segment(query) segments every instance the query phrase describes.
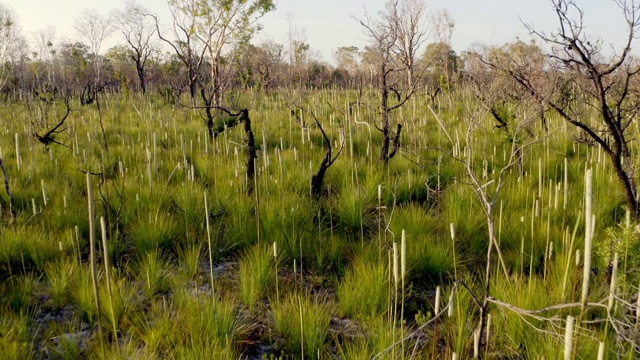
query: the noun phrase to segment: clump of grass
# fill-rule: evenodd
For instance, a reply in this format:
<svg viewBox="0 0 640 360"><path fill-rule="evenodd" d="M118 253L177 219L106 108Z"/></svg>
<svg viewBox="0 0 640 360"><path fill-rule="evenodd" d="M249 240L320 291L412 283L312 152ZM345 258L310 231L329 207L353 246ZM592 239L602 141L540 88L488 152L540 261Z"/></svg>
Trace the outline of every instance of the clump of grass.
<svg viewBox="0 0 640 360"><path fill-rule="evenodd" d="M141 214L135 222L129 227L129 237L136 248L139 254L144 254L149 251L155 249L164 251L168 251L172 248L172 243L178 233L178 227L174 219L168 215L161 212L155 214L151 213L147 214Z"/></svg>
<svg viewBox="0 0 640 360"><path fill-rule="evenodd" d="M303 259L312 269L319 273L326 274L335 274L339 276L343 274L345 270L346 256L350 251L353 246L351 242L347 241L342 235L331 235L327 233L318 239L314 238L307 242L302 244L304 248L304 257L309 259Z"/></svg>
<svg viewBox="0 0 640 360"><path fill-rule="evenodd" d="M395 358L399 359L403 358L400 352L402 347L398 346L392 350L388 349L395 341L401 337L401 331L382 318L369 319L363 323L363 337L354 337L337 344L339 357L347 359L370 359L377 355L382 359L391 359ZM416 348L416 352L412 354L420 358L427 358L421 356L420 349ZM410 349L413 347L406 347Z"/></svg>
<svg viewBox="0 0 640 360"><path fill-rule="evenodd" d="M100 293L100 298L105 300L100 302L102 316L108 320L112 328L115 337L122 322L139 309L139 299L138 297L139 289L136 283L129 282L124 278L111 277L111 289L109 290L106 279L102 279L99 289Z"/></svg>
<svg viewBox="0 0 640 360"><path fill-rule="evenodd" d="M77 260L62 259L57 261L51 262L45 265L44 270L47 281L49 298L54 306L62 306L68 302L71 298L70 291L70 286L72 282L74 274L78 269Z"/></svg>
<svg viewBox="0 0 640 360"><path fill-rule="evenodd" d="M59 245L57 241L53 241L52 238L57 238L55 233L49 236L39 227L22 228L15 232L7 232L3 235L3 239L0 243L0 275L4 272L11 274L15 272L21 272L33 269L39 270L43 270L46 263L60 255Z"/></svg>
<svg viewBox="0 0 640 360"><path fill-rule="evenodd" d="M91 273L88 266L81 266L78 271L73 274L73 278L71 286L73 290L73 301L80 312L80 316L91 323L96 320L97 309L96 308Z"/></svg>
<svg viewBox="0 0 640 360"><path fill-rule="evenodd" d="M291 293L280 300L271 302L271 311L274 327L284 341L284 354L297 358L303 358L317 359L323 357L325 350L325 342L331 317L331 305L326 299L314 298L307 294L303 295Z"/></svg>
<svg viewBox="0 0 640 360"><path fill-rule="evenodd" d="M150 357L157 358L167 357L178 342L182 341L183 334L176 332L177 321L175 310L164 301L156 301L151 304L148 310L135 319L134 337L142 341L145 351Z"/></svg>
<svg viewBox="0 0 640 360"><path fill-rule="evenodd" d="M16 313L27 310L34 305L35 297L35 292L38 288L39 279L34 274L29 273L24 275L11 278L11 279L0 284L0 288L2 295L0 298L2 306L13 310Z"/></svg>
<svg viewBox="0 0 640 360"><path fill-rule="evenodd" d="M174 330L178 329L183 341L177 343L174 355L178 357L234 359L238 357L239 353L238 349L240 344L245 338L249 329L247 318L238 311L238 307L234 298L224 298L220 299L209 296L201 295L194 296L187 292L179 292L176 296L176 310L179 320Z"/></svg>
<svg viewBox="0 0 640 360"><path fill-rule="evenodd" d="M12 275L12 273L20 271L26 265L25 262L30 263L26 247L26 243L23 239L22 236L14 232L7 232L3 234L3 239L0 243L0 275Z"/></svg>
<svg viewBox="0 0 640 360"><path fill-rule="evenodd" d="M363 191L343 191L335 197L334 208L335 220L339 230L351 239L356 240L366 238L376 229L377 213L375 209L376 205L373 196Z"/></svg>
<svg viewBox="0 0 640 360"><path fill-rule="evenodd" d="M425 209L415 204L398 207L394 214L391 229L396 234L400 234L402 229L406 229L407 263L408 278L414 282L431 283L437 283L453 275L455 266L450 242L446 237L443 242L433 233L433 229L438 229L438 223L430 216Z"/></svg>
<svg viewBox="0 0 640 360"><path fill-rule="evenodd" d="M181 218L180 222L184 224L185 232L202 230L202 223L204 211L204 203L202 195L202 185L197 182L189 181L176 188L173 198L177 212Z"/></svg>
<svg viewBox="0 0 640 360"><path fill-rule="evenodd" d="M35 356L33 345L28 330L29 313L22 312L18 315L10 313L4 312L0 319L0 349L2 349L2 358L9 360L18 360L32 358Z"/></svg>
<svg viewBox="0 0 640 360"><path fill-rule="evenodd" d="M239 261L238 270L238 277L240 298L244 305L252 312L257 301L264 296L266 292L272 285L274 281L275 263L271 247L259 246L256 244L247 250L242 256Z"/></svg>
<svg viewBox="0 0 640 360"><path fill-rule="evenodd" d="M338 307L345 317L363 319L373 318L379 316L387 311L389 282L388 275L388 269L383 262L375 261L359 258L354 261L337 287Z"/></svg>
<svg viewBox="0 0 640 360"><path fill-rule="evenodd" d="M222 251L239 250L244 248L256 242L257 238L257 230L255 218L255 200L245 196L240 195L236 198L232 199L220 199L221 208L225 210L224 220L225 228L220 245Z"/></svg>
<svg viewBox="0 0 640 360"><path fill-rule="evenodd" d="M456 252L465 254L466 260L474 264L483 264L487 244L486 235L486 225L484 215L481 211L476 210L476 199L470 188L462 185L448 187L450 191L443 196L442 207L445 211L444 215L446 219L445 223L452 223L455 225L456 239L460 239L456 243ZM501 244L502 248L504 248L505 239L502 239Z"/></svg>
<svg viewBox="0 0 640 360"><path fill-rule="evenodd" d="M205 242L201 243L197 243L186 245L181 249L178 250L178 262L180 265L178 268L180 274L181 274L192 280L197 280L200 274L200 263L203 257L204 253L204 248Z"/></svg>
<svg viewBox="0 0 640 360"><path fill-rule="evenodd" d="M139 275L143 283L143 290L147 296L152 297L159 293L164 293L170 290L171 286L169 279L169 276L173 270L168 258L159 251L152 250L141 256L140 260L133 266L130 273Z"/></svg>
<svg viewBox="0 0 640 360"><path fill-rule="evenodd" d="M446 322L447 330L443 335L448 351L451 353L461 354L470 349L472 345L475 319L478 317L479 310L468 291L462 290L458 287L453 295L453 302L448 310ZM464 277L466 282L471 278L469 277ZM478 289L472 289L477 293Z"/></svg>

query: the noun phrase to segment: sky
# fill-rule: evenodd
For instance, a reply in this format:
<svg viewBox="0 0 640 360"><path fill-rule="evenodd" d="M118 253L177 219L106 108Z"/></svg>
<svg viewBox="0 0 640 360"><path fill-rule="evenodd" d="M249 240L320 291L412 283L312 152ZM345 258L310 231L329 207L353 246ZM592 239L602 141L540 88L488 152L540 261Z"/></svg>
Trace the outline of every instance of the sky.
<svg viewBox="0 0 640 360"><path fill-rule="evenodd" d="M333 62L333 52L340 46L356 46L362 49L367 42L363 29L356 19L362 19L366 11L373 16L384 6L385 0L275 0L276 10L265 15L260 21L264 28L256 38L256 43L268 39L283 44L288 43L289 22L304 33L311 49L318 52L324 61ZM477 44L500 45L517 39L527 40L531 37L523 24L534 24L537 29L551 32L557 29L557 19L549 0L426 0L429 14L445 9L456 22L452 40L454 50L459 53L468 50ZM83 9L91 9L104 14L124 7L124 1L116 0L0 0L14 9L25 36L31 41L33 33L48 26L56 28L56 42L78 39L73 27L74 20ZM613 0L577 0L584 10L587 30L597 38L619 45L625 34L624 19ZM168 23L170 19L165 0L136 0L151 12L157 14L161 22ZM102 51L123 41L116 33L107 41Z"/></svg>

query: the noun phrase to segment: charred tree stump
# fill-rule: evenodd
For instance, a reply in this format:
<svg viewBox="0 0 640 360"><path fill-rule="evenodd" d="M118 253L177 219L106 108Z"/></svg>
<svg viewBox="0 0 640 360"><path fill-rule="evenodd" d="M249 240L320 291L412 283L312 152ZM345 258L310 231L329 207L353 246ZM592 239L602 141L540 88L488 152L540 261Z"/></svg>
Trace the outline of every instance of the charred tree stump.
<svg viewBox="0 0 640 360"><path fill-rule="evenodd" d="M63 125L70 114L71 110L68 97L64 102L66 107L66 111L64 115L58 123L52 128L42 135L36 132L32 133L40 143L41 143L47 148L51 143L61 145L67 147L62 143L61 143L55 139L55 135L60 132L64 131L64 129L60 129ZM32 121L32 125L36 126L35 125Z"/></svg>
<svg viewBox="0 0 640 360"><path fill-rule="evenodd" d="M345 141L341 142L341 146L338 152L335 157L332 157L332 153L333 149L331 143L326 134L320 123L316 117L315 114L311 113L315 120L315 124L317 125L320 130L327 145L327 149L324 157L316 174L312 176L311 183L311 194L314 199L319 199L322 194L322 188L325 175L329 167L333 164L340 154L344 148L344 142Z"/></svg>
<svg viewBox="0 0 640 360"><path fill-rule="evenodd" d="M245 142L247 147L246 151L247 155L246 167L247 171L248 188L248 192L251 194L253 191L255 172L255 159L257 158L254 134L251 127L251 121L249 115L248 109L244 109L240 111L240 116L239 121L244 122Z"/></svg>

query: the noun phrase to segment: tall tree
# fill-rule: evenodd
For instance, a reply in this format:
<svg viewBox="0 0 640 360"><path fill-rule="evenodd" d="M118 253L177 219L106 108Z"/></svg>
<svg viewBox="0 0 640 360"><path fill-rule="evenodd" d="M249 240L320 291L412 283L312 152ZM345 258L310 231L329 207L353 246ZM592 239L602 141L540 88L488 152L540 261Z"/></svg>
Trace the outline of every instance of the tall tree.
<svg viewBox="0 0 640 360"><path fill-rule="evenodd" d="M104 126L99 97L100 92L105 89L109 82L104 80L101 75L101 66L102 60L99 54L101 48L104 41L112 34L113 30L109 16L104 16L98 13L94 10L84 9L75 20L74 24L74 28L82 40L86 42L89 47L94 70L92 83L87 84L81 98L81 102L87 104L95 103L98 113L99 122L103 138L103 146L108 153L108 144Z"/></svg>
<svg viewBox="0 0 640 360"><path fill-rule="evenodd" d="M20 29L17 22L17 18L12 8L0 2L0 91L4 86L9 76L11 65L17 58L20 43L22 43Z"/></svg>
<svg viewBox="0 0 640 360"><path fill-rule="evenodd" d="M455 59L455 52L453 52L451 44L452 35L455 28L455 22L446 10L442 10L435 15L433 20L434 30L438 43L442 44L439 49L443 51L440 56L447 60L442 63L446 86L450 86L452 79L452 74L454 71L453 67L455 67L455 61L450 61L451 59ZM452 53L454 56L450 57Z"/></svg>
<svg viewBox="0 0 640 360"><path fill-rule="evenodd" d="M397 25L397 50L399 60L405 68L409 88L414 88L415 72L415 60L416 54L422 45L427 40L429 32L428 23L425 22L426 6L424 0L404 0L398 4L400 5L395 7L395 13Z"/></svg>
<svg viewBox="0 0 640 360"><path fill-rule="evenodd" d="M257 85L263 89L269 88L278 79L276 78L280 75L284 65L284 48L282 44L279 44L272 41L266 41L257 46L252 54L251 61L252 66Z"/></svg>
<svg viewBox="0 0 640 360"><path fill-rule="evenodd" d="M185 66L187 71L187 77L189 85L189 92L193 105L195 105L197 90L197 84L200 68L204 60L206 48L200 44L196 37L195 30L197 23L197 13L194 5L194 1L180 0L167 0L172 17L172 23L170 30L173 39L167 37L165 33L160 30L160 25L156 15L149 14L155 20L156 30L159 38L173 49L176 55Z"/></svg>
<svg viewBox="0 0 640 360"><path fill-rule="evenodd" d="M233 49L232 56L234 64L235 79L243 86L254 86L263 89L269 88L281 74L281 72L284 68L284 46L269 40L256 45L243 43L238 45Z"/></svg>
<svg viewBox="0 0 640 360"><path fill-rule="evenodd" d="M311 56L309 43L307 41L306 29L298 27L293 24L293 18L291 15L288 19L288 33L289 47L288 51L289 59L289 85L298 84L300 85L304 83L305 78L304 73Z"/></svg>
<svg viewBox="0 0 640 360"><path fill-rule="evenodd" d="M135 64L141 90L144 95L147 90L145 75L145 66L147 61L151 55L153 50L152 43L152 38L156 30L151 17L147 15L147 11L133 0L127 0L124 10L117 13L116 19L118 28L133 51L131 58Z"/></svg>
<svg viewBox="0 0 640 360"><path fill-rule="evenodd" d="M56 54L56 49L54 45L55 39L55 28L48 26L48 27L41 29L33 34L33 39L36 47L33 52L33 65L34 87L39 89L41 91L47 91L55 87L55 75L53 59Z"/></svg>
<svg viewBox="0 0 640 360"><path fill-rule="evenodd" d="M403 0L400 6L398 0L389 0L375 18L365 14L365 18L359 21L363 27L370 42L368 47L370 59L377 67L376 73L380 98L380 105L382 141L380 156L380 160L387 164L390 159L394 157L400 147L400 136L402 125L398 124L394 135L390 128L390 113L405 104L417 90L413 79L409 81L406 89L400 89L401 84L393 74L402 71L412 73L407 67L410 62L406 61L409 54L414 54L420 43L415 41L407 42L404 38L404 30L400 30L402 21L399 15L402 7L410 0ZM417 35L425 32L417 24L413 32ZM412 49L399 50L407 46L412 47ZM394 94L395 101L390 98L390 93Z"/></svg>
<svg viewBox="0 0 640 360"><path fill-rule="evenodd" d="M203 44L207 52L210 69L211 95L210 103L206 106L220 107L223 83L221 65L223 50L235 42L247 42L260 27L256 20L275 8L272 0L196 0L192 11L196 11L196 33L198 38Z"/></svg>
<svg viewBox="0 0 640 360"><path fill-rule="evenodd" d="M98 13L95 10L85 9L81 11L79 16L75 18L73 26L79 38L89 47L90 53L92 55L97 75L99 77L100 68L99 53L105 40L112 34L113 28L111 25L111 20L108 16L104 16Z"/></svg>
<svg viewBox="0 0 640 360"><path fill-rule="evenodd" d="M349 74L352 77L356 76L357 71L361 56L359 49L355 46L349 46L347 47L340 47L335 51L333 55L338 69L345 69Z"/></svg>

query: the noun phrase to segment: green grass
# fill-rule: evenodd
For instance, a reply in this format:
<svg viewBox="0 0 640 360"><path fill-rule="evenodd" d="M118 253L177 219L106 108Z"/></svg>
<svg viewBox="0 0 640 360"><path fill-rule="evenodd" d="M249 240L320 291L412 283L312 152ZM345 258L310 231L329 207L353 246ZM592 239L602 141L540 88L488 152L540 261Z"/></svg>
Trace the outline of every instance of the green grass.
<svg viewBox="0 0 640 360"><path fill-rule="evenodd" d="M3 356L7 359L25 359L32 358L35 354L34 344L31 343L28 331L30 317L28 312L22 312L19 314L8 314L0 319L0 331L3 335L0 338L0 348L3 349Z"/></svg>
<svg viewBox="0 0 640 360"><path fill-rule="evenodd" d="M196 358L289 357L328 358L362 359L374 356L432 317L435 287L441 286L443 307L456 280L464 279L476 297L482 298L487 245L486 217L460 163L450 156L452 147L426 107L431 100L423 93L392 115L392 122L403 121L402 151L385 167L378 161L380 134L375 130L376 110L365 105L353 113L372 127L352 123L344 151L326 173L323 198L310 197L310 181L324 155L323 138L314 126L303 142L299 125L290 122L291 99L312 102L332 142L348 131L346 104L358 97L356 91L320 89L289 93L283 90L243 94L253 102L250 110L258 153L255 192L249 195L245 169L244 130L236 126L210 141L197 111L171 108L158 97L106 95L103 110L110 150L105 153L94 107L77 107L68 120L68 130L58 136L73 149L54 146L45 151L25 127L32 114L23 105L8 103L0 109L1 147L15 201L18 221L14 230L8 223L8 196L1 190L0 263L0 335L0 347L16 358L38 358L40 348L53 358L101 357L114 358ZM583 268L574 264L575 251L584 248L584 164L594 168L595 244L590 302L608 297L607 271L612 247L621 255L618 290L631 303L639 280L637 229L624 229L624 201L608 160L597 161L597 148L575 143L558 118L551 116L548 138L537 123L532 125L527 139L535 142L524 152L521 175L515 167L508 171L493 208L493 219L510 278L492 265L491 297L532 310L565 301L579 301ZM540 319L527 322L507 308L491 305L489 357L555 358L561 349L562 328ZM472 332L480 316L470 294L459 286L454 300L454 314L424 328L415 358L448 358L455 350L462 358L473 352ZM473 168L491 194L510 144L488 115L479 119L481 127L473 136ZM96 309L89 267L89 241L85 174L86 170L104 175L93 177L96 219L104 215L108 220L108 255L113 269L109 298L101 251L97 263L101 309ZM577 338L577 358L592 355L599 339L621 355L631 351L629 343L616 343L610 326L605 336L602 310L588 310ZM467 125L465 107L475 105L464 93L444 93L437 111L464 155ZM406 232L406 287L395 295L391 251ZM19 133L22 169L16 169L14 134ZM568 201L564 209L564 172L567 157ZM402 345L381 358L402 358ZM411 356L415 338L404 344L405 357ZM211 265L205 216L210 219ZM370 102L377 94L365 88L362 95ZM564 320L569 310L546 314ZM392 314L404 308L404 324ZM278 243L278 259L273 258L271 245ZM455 245L450 239L450 223L456 231ZM545 257L545 249L553 243L552 257ZM207 194L209 214L205 214L203 194ZM614 316L626 322L620 306ZM45 207L40 184L44 183L47 199ZM212 266L215 292L210 288ZM100 316L102 335L96 329Z"/></svg>
<svg viewBox="0 0 640 360"><path fill-rule="evenodd" d="M272 301L271 314L274 328L284 341L283 348L284 355L298 357L303 356L306 358L317 359L324 357L327 348L325 342L328 335L328 329L331 316L331 304L325 299L308 295L291 293L286 295L280 300Z"/></svg>
<svg viewBox="0 0 640 360"><path fill-rule="evenodd" d="M340 283L337 288L338 306L343 316L350 318L363 319L376 318L386 313L389 309L389 281L388 268L385 263L366 258L362 259L358 258L353 262Z"/></svg>
<svg viewBox="0 0 640 360"><path fill-rule="evenodd" d="M174 270L167 256L163 256L159 251L151 251L141 256L141 257L138 261L133 264L130 273L140 276L143 281L143 290L147 296L152 297L157 294L162 294L167 292L171 289L170 276Z"/></svg>
<svg viewBox="0 0 640 360"><path fill-rule="evenodd" d="M251 313L259 301L264 297L275 282L277 261L274 259L271 247L254 245L241 256L238 266L238 286L241 300Z"/></svg>

